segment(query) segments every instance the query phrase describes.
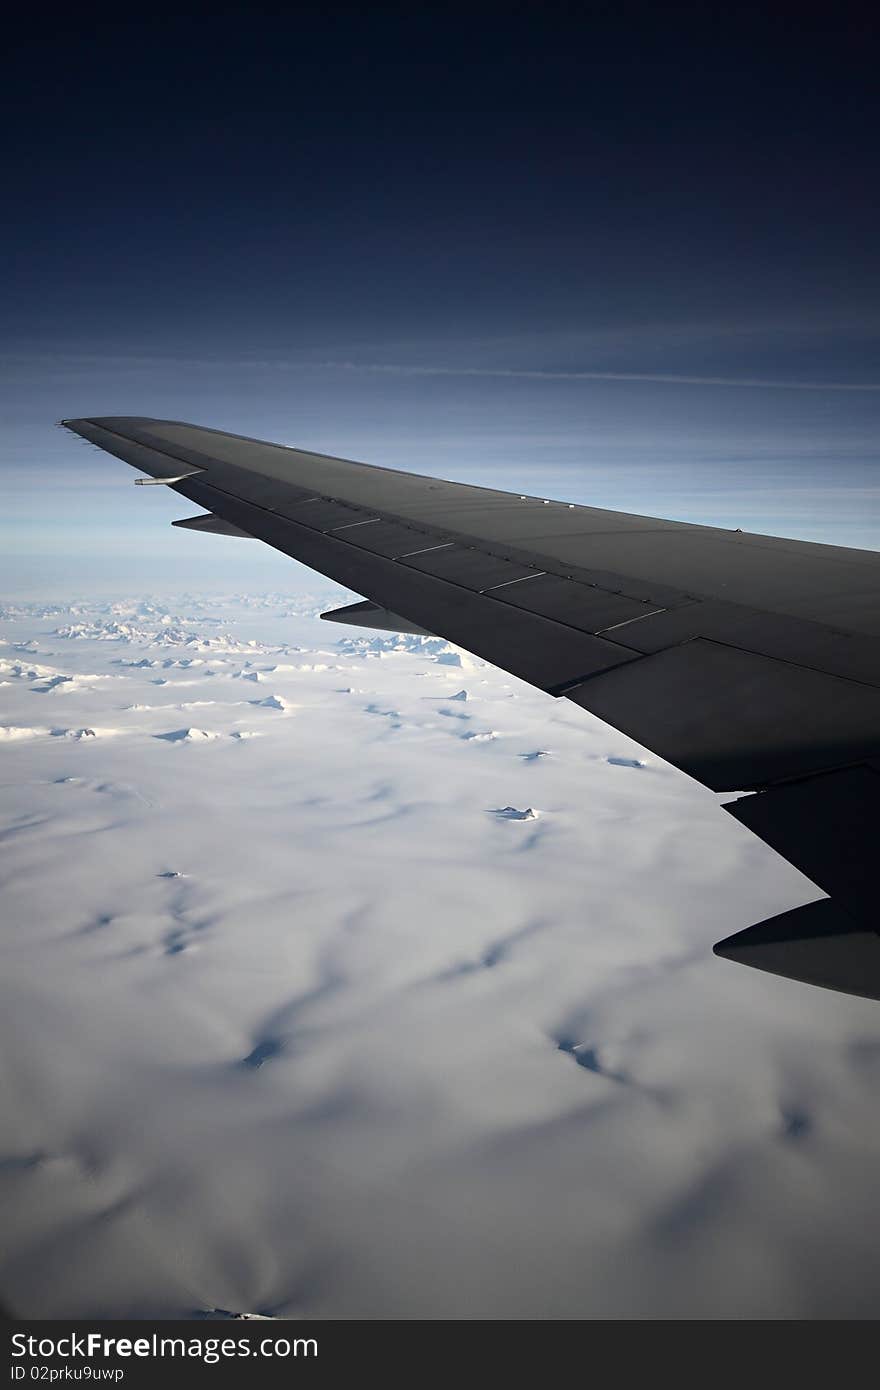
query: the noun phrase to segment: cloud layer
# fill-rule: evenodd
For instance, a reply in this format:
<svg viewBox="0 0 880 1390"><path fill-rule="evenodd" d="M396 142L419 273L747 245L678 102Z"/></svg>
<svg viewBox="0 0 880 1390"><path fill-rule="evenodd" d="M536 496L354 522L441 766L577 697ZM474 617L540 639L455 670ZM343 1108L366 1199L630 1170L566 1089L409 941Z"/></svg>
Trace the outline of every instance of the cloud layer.
<svg viewBox="0 0 880 1390"><path fill-rule="evenodd" d="M25 737L4 748L2 997L3 1245L0 1294L18 1312L37 1316L180 1315L210 1307L329 1317L872 1317L879 1262L873 1237L880 1026L875 1005L740 969L711 957L712 941L817 894L809 884L717 809L717 799L606 726L434 640L339 636L313 615L346 596L328 595L8 609L3 624L2 724L14 730L82 729L115 730L114 738Z"/></svg>

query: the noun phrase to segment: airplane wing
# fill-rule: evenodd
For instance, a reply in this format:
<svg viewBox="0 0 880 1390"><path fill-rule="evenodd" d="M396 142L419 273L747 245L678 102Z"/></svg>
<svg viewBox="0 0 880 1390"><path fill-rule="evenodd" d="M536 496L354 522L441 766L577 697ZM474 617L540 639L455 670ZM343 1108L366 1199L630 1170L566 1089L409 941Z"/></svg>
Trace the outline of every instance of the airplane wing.
<svg viewBox="0 0 880 1390"><path fill-rule="evenodd" d="M321 455L183 423L140 418L105 417L61 421L67 428L144 472L143 484L165 484L206 511L178 525L255 537L365 596L365 601L324 617L441 636L556 697L565 697L611 724L715 791L745 793L723 807L812 880L828 896L747 929L716 945L716 954L788 977L867 997L880 999L880 936L871 883L880 824L880 554L620 513L462 484Z"/></svg>

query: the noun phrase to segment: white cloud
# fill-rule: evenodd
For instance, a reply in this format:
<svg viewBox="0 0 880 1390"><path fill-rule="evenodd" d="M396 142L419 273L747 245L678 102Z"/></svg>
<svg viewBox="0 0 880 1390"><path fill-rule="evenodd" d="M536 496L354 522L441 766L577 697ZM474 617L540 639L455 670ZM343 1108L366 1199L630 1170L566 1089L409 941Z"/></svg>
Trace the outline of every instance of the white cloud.
<svg viewBox="0 0 880 1390"><path fill-rule="evenodd" d="M147 606L86 606L78 614L18 607L0 625L11 646L27 645L35 662L0 692L6 728L37 730L46 670L63 647L65 674L114 675L65 694L67 729L118 729L124 738L14 738L4 750L4 926L0 938L2 1101L0 1297L23 1315L178 1315L209 1307L324 1316L872 1316L878 1269L874 1225L880 1023L875 1005L738 968L711 956L712 941L818 894L814 888L716 808L718 799L604 725L469 658L467 702L460 700L462 670L442 664L443 644L364 638L330 654L314 613L346 598L174 600L175 644ZM228 701L244 647L273 681L267 699ZM182 666L219 634L219 659ZM169 712L198 704L196 729ZM86 628L75 642L51 634L68 623ZM138 628L106 642L108 622ZM343 687L335 654L357 675Z"/></svg>

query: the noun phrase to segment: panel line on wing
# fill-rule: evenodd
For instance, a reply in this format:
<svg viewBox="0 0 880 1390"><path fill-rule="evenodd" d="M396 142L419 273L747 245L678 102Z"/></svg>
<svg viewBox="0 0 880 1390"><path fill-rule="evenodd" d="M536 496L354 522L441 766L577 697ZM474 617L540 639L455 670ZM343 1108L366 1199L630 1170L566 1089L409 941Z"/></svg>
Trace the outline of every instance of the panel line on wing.
<svg viewBox="0 0 880 1390"><path fill-rule="evenodd" d="M644 620L645 619L667 611L665 608L657 608L645 613L640 614L624 621L596 630L603 633L616 630Z"/></svg>
<svg viewBox="0 0 880 1390"><path fill-rule="evenodd" d="M449 548L455 544L454 541L414 551L409 552L395 558L400 560L428 553L432 551L440 550Z"/></svg>
<svg viewBox="0 0 880 1390"><path fill-rule="evenodd" d="M505 588L515 584L520 584L527 581L542 577L546 574L546 571L539 571L534 574L522 576L509 580L505 581L481 591L483 593L491 593L498 589Z"/></svg>

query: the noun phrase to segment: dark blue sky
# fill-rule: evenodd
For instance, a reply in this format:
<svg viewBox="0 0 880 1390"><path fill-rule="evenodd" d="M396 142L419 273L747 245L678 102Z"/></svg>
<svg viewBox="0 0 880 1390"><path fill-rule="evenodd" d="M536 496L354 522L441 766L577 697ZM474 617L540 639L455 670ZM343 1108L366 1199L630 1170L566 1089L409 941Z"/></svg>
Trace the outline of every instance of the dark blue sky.
<svg viewBox="0 0 880 1390"><path fill-rule="evenodd" d="M768 17L620 5L425 10L253 7L136 19L91 15L19 35L4 83L12 141L4 237L8 278L3 332L7 564L2 579L16 589L97 581L145 586L156 573L192 584L228 567L231 543L166 532L181 503L129 493L130 473L50 429L61 415L126 412L174 416L357 457L637 510L876 547L878 534L880 275L878 32L839 9L818 19L787 5ZM242 577L291 577L281 560L242 560Z"/></svg>

